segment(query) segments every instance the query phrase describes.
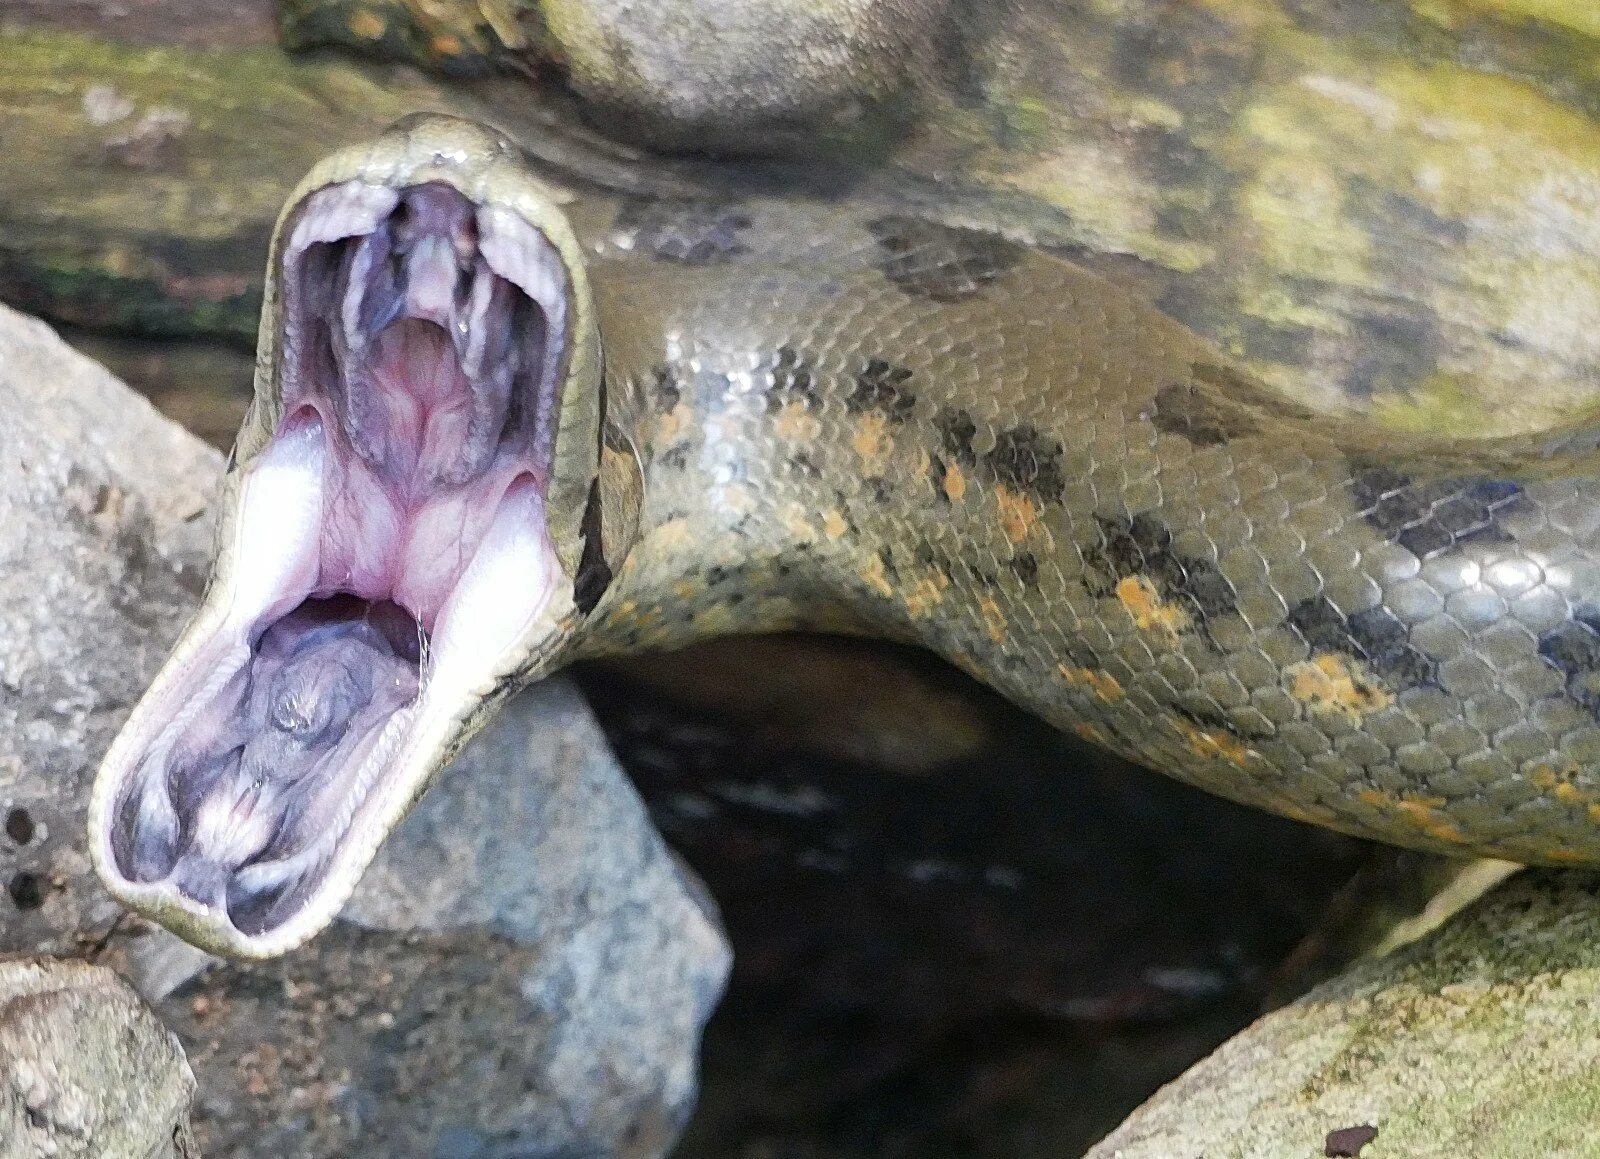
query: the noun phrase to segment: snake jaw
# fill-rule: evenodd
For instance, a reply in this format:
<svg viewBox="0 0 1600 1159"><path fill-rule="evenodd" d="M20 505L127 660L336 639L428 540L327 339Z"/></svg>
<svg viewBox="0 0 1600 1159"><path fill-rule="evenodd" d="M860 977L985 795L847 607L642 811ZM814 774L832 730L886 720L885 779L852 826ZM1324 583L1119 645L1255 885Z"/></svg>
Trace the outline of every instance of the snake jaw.
<svg viewBox="0 0 1600 1159"><path fill-rule="evenodd" d="M568 248L501 198L476 202L461 189L473 166L435 171L431 180L372 180L369 163L359 177L328 183L291 203L274 253L276 326L264 327L263 351L275 350L282 370L256 409L275 418L270 436L250 449L247 425L213 582L201 610L106 756L91 805L90 849L98 871L117 898L205 949L239 958L269 958L300 945L334 918L390 829L485 716L498 692L527 675L571 625L574 580L557 547L552 491L565 405L587 336L577 330L588 306Z"/></svg>

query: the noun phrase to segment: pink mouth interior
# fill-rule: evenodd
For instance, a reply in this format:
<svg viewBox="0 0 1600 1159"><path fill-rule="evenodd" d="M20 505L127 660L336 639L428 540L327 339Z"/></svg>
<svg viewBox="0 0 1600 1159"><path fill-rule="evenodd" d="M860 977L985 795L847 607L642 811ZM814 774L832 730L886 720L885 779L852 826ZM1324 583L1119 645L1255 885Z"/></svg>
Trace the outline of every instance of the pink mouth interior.
<svg viewBox="0 0 1600 1159"><path fill-rule="evenodd" d="M238 637L218 642L212 664L191 664L172 687L153 689L149 740L116 808L110 843L119 871L132 883L162 884L200 907L224 912L247 935L270 930L298 910L318 886L342 836L406 744L429 686L440 678L465 688L550 597L543 505L567 334L565 272L543 235L503 210L481 209L443 183L393 190L351 183L314 194L289 228L283 256L283 419L272 442L248 468L241 494L230 609Z"/></svg>

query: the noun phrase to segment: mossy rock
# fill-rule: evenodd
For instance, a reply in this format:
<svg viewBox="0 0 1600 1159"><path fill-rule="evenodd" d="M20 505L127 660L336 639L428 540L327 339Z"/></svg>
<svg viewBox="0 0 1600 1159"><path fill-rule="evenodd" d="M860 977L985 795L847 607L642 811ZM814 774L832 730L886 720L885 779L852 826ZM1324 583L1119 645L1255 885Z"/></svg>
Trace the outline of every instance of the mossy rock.
<svg viewBox="0 0 1600 1159"><path fill-rule="evenodd" d="M1364 962L1248 1028L1156 1095L1088 1154L1088 1159L1162 1159L1203 1154L1207 1159L1291 1159L1324 1155L1331 1133L1368 1125L1378 1132L1360 1151L1361 1159L1524 1159L1528 1156L1595 1156L1600 1152L1600 874L1550 871L1521 875L1422 940L1384 957Z"/></svg>

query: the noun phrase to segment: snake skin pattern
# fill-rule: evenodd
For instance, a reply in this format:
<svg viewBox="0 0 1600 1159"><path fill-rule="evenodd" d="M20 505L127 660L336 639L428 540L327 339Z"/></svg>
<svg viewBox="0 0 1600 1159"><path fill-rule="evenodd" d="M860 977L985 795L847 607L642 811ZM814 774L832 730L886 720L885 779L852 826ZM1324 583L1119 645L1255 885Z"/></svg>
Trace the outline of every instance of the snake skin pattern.
<svg viewBox="0 0 1600 1159"><path fill-rule="evenodd" d="M676 646L711 635L804 626L918 641L1055 725L1212 792L1292 817L1407 846L1552 864L1600 860L1600 508L1594 440L1587 431L1471 444L1429 442L1310 412L1241 376L1219 352L1145 302L1075 265L1000 237L917 214L787 196L701 201L583 195L566 210L588 250L606 360L608 416L638 451L644 479L640 538L569 655Z"/></svg>

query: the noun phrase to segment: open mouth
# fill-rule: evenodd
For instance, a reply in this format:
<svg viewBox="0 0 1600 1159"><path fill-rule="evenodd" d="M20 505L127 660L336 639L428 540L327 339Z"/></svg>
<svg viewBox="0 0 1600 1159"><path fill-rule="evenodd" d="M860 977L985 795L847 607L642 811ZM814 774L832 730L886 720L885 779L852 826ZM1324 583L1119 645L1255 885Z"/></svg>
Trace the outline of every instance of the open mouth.
<svg viewBox="0 0 1600 1159"><path fill-rule="evenodd" d="M323 889L340 857L364 864L382 835L348 841L364 818L403 810L474 710L515 670L524 642L552 612L563 574L550 543L545 510L553 437L570 339L568 281L561 256L543 234L507 208L478 205L442 181L400 189L346 181L306 198L282 233L282 415L270 444L243 470L218 584L195 634L145 696L106 763L122 762L106 821L109 861L120 890L233 928L241 944L285 933Z"/></svg>

